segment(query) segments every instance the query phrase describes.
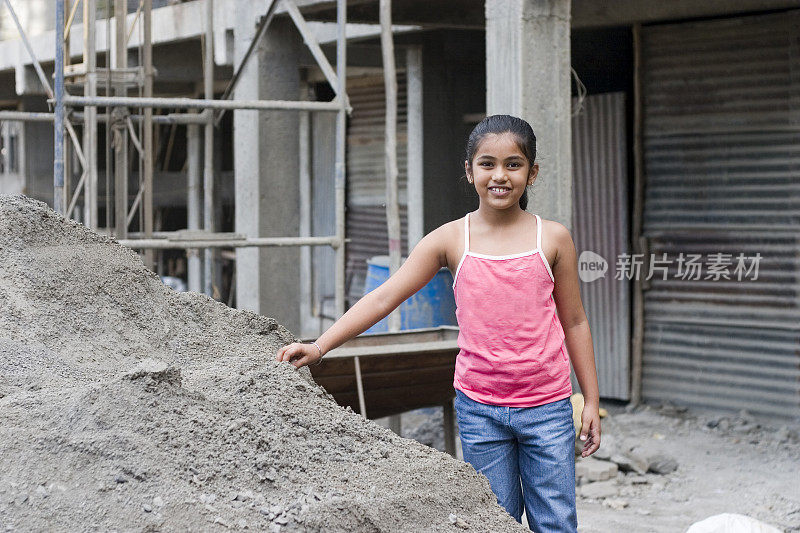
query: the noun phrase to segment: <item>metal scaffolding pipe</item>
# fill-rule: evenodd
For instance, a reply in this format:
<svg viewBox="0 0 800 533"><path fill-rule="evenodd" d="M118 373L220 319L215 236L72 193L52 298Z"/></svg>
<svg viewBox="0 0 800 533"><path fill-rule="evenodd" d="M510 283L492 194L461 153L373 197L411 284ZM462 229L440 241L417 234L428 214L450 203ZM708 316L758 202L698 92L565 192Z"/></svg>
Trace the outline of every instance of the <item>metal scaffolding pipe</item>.
<svg viewBox="0 0 800 533"><path fill-rule="evenodd" d="M128 209L128 132L124 126L117 125L114 137L115 148L114 153L114 187L115 237L124 239L127 233ZM114 4L115 30L115 69L122 69L127 67L126 27L126 10L127 2L123 0L115 0ZM115 83L114 91L117 98L127 99L127 88L124 82ZM91 100L100 100L96 97L89 100L89 105L105 105Z"/></svg>
<svg viewBox="0 0 800 533"><path fill-rule="evenodd" d="M85 170L86 178L86 185L84 189L84 219L87 226L93 229L97 229L99 225L98 218L98 180L97 157L97 107L90 106L85 108L84 113L83 150L88 166ZM84 88L84 96L93 97L97 95L96 52L96 0L83 0L83 40L84 50L83 59L86 72L86 82Z"/></svg>
<svg viewBox="0 0 800 533"><path fill-rule="evenodd" d="M240 109L263 110L284 110L291 111L298 110L336 112L342 107L338 97L329 102L270 100L255 100L249 101L239 100L233 101L213 99L173 98L104 97L100 96L92 98L71 95L63 97L65 105L76 107L87 106L129 107L140 108L175 108L198 109L220 109L233 110ZM349 112L350 108L345 106L345 110Z"/></svg>
<svg viewBox="0 0 800 533"><path fill-rule="evenodd" d="M65 37L64 41L65 45L68 45L68 39L74 19L77 13L78 6L81 2L81 0L77 0L73 5L70 11L65 27Z"/></svg>
<svg viewBox="0 0 800 533"><path fill-rule="evenodd" d="M143 158L143 202L140 213L143 218L143 227L146 238L151 238L153 231L153 221L154 217L153 204L153 108L144 108L142 142L144 151ZM143 24L144 42L142 54L142 61L144 68L144 77L143 96L150 99L153 95L153 65L152 42L152 0L143 0L141 5L143 13ZM144 263L149 269L154 269L154 254L150 251L145 251Z"/></svg>
<svg viewBox="0 0 800 533"><path fill-rule="evenodd" d="M163 124L172 125L177 124L181 125L200 124L205 124L207 120L205 111L200 113L172 113L165 115L152 115L152 122L155 124ZM126 115L126 118L134 122L140 122L144 120L144 115L134 114ZM76 121L82 121L85 117L85 113L79 112L73 112L68 116ZM96 117L97 122L109 122L109 117L105 114L98 114ZM50 118L42 118L41 121L53 120L52 114L46 113L40 113ZM0 120L2 120L4 112L0 111ZM22 112L13 112L17 114Z"/></svg>
<svg viewBox="0 0 800 533"><path fill-rule="evenodd" d="M119 244L135 249L199 249L222 248L268 247L297 246L336 246L340 242L336 236L328 237L282 237L260 238L220 239L205 240L195 239L176 240L170 239L118 239Z"/></svg>
<svg viewBox="0 0 800 533"><path fill-rule="evenodd" d="M311 158L311 117L309 112L301 112L299 116L299 233L301 237L312 236L312 191L310 162ZM306 324L313 315L312 294L312 251L304 246L300 251L300 298L301 332L305 335ZM312 89L307 84L302 90L304 99L308 99Z"/></svg>
<svg viewBox="0 0 800 533"><path fill-rule="evenodd" d="M64 130L63 126L65 113L64 94L64 49L63 45L64 37L64 5L63 1L56 1L56 18L55 22L56 30L55 75L55 89L53 95L55 100L54 125L54 191L53 208L59 213L64 214L66 210L64 188ZM27 39L23 37L29 49L29 53L33 54ZM7 0L6 4L10 7Z"/></svg>
<svg viewBox="0 0 800 533"><path fill-rule="evenodd" d="M195 124L187 125L187 228L191 231L196 231L201 229L200 221L201 217L200 167L200 135L199 126ZM202 261L199 254L199 250L190 248L187 252L187 265L188 289L193 292L202 292Z"/></svg>
<svg viewBox="0 0 800 533"><path fill-rule="evenodd" d="M38 122L53 122L55 114L51 113L30 112L14 111L0 111L0 121Z"/></svg>
<svg viewBox="0 0 800 533"><path fill-rule="evenodd" d="M110 231L112 227L112 210L113 198L111 194L112 188L112 168L111 164L112 158L112 128L107 125L104 129L105 145L105 194L104 201L106 210L105 214L106 228ZM110 0L105 0L106 38L106 42L108 45L105 64L105 82L104 84L105 94L111 94L111 49L110 42L112 31L112 22ZM105 113L110 116L112 112L110 108L106 108Z"/></svg>
<svg viewBox="0 0 800 533"><path fill-rule="evenodd" d="M391 0L379 0L379 12L381 31L381 47L382 51L385 94L385 171L386 211L389 257L389 272L390 276L399 270L401 263L401 231L398 192L397 141L397 84L391 21ZM396 309L388 316L388 331L399 331L401 327L400 309Z"/></svg>
<svg viewBox="0 0 800 533"><path fill-rule="evenodd" d="M208 115L204 130L203 196L203 228L208 232L215 232L214 201L214 123L212 115ZM205 26L204 67L203 71L204 77L204 96L206 100L213 101L214 66L213 51L213 0L205 0ZM207 296L213 297L214 282L216 270L214 249L206 249L204 256L204 291Z"/></svg>
<svg viewBox="0 0 800 533"><path fill-rule="evenodd" d="M143 154L144 148L140 142L137 135L132 122L126 117L125 123L129 132L131 137L130 137L133 144L140 156L144 155Z"/></svg>
<svg viewBox="0 0 800 533"><path fill-rule="evenodd" d="M346 267L345 254L345 186L346 182L345 167L346 145L346 115L348 111L346 101L342 98L337 96L338 110L336 126L335 167L335 185L336 235L339 245L335 245L336 256L335 261L335 314L337 318L343 315L345 311L345 271ZM346 13L347 5L346 0L337 0L337 79L341 81L341 89L346 90Z"/></svg>
<svg viewBox="0 0 800 533"><path fill-rule="evenodd" d="M86 179L88 174L85 168L82 173L78 183L76 186L74 194L71 198L65 213L65 218L71 218L74 209L82 190L85 186Z"/></svg>

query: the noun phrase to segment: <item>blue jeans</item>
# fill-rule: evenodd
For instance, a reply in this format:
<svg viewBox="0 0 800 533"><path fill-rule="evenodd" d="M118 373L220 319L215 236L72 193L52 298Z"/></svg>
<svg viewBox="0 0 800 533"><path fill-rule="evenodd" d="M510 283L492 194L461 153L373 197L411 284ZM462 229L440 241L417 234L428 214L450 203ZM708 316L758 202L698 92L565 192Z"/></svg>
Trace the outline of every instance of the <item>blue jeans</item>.
<svg viewBox="0 0 800 533"><path fill-rule="evenodd" d="M574 456L575 436L572 418L572 409L569 398L534 407L507 407L483 404L471 399L457 388L455 404L464 460L487 477L500 505L520 523L524 505L530 529L539 533L562 532L577 532L577 519L575 497L575 463Z"/></svg>

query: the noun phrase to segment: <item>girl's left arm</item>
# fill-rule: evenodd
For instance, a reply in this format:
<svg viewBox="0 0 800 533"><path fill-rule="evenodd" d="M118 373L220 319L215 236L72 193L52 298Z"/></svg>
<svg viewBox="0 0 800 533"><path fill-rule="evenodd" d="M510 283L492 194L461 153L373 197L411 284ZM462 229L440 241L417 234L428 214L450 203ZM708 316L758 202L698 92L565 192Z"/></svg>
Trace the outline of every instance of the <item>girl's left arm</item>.
<svg viewBox="0 0 800 533"><path fill-rule="evenodd" d="M564 330L566 347L585 402L583 411L580 437L585 443L581 455L586 458L599 448L600 442L599 392L591 333L583 305L580 297L576 249L570 234L566 227L558 223L550 223L553 227L552 238L558 245L553 267L554 286L553 295L561 323Z"/></svg>

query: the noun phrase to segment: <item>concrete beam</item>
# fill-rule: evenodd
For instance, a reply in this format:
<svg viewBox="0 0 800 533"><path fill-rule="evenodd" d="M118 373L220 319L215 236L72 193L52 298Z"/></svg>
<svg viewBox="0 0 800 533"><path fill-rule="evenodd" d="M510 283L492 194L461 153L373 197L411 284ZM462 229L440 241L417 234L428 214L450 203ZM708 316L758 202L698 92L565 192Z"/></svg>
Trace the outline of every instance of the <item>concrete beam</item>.
<svg viewBox="0 0 800 533"><path fill-rule="evenodd" d="M486 46L487 114L509 114L523 118L529 122L537 135L537 159L540 165L540 174L532 189L528 210L571 227L572 201L570 67L570 0L486 0Z"/></svg>
<svg viewBox="0 0 800 533"><path fill-rule="evenodd" d="M573 0L572 12L572 28L608 27L629 25L636 22L652 22L748 13L774 10L800 8L800 0L705 0L701 2L694 0L673 0L668 2L661 0ZM394 3L391 18L395 24L412 24L430 28L451 28L478 29L484 27L484 0L408 0ZM335 0L295 0L302 12L309 20L328 21L335 20ZM348 5L348 21L373 24L378 22L378 0L349 0Z"/></svg>
<svg viewBox="0 0 800 533"><path fill-rule="evenodd" d="M392 2L392 24L469 29L483 28L483 14L484 6L482 0L435 0ZM374 24L379 22L378 11L378 0L349 0L348 5L348 22ZM323 21L335 21L336 1L296 1L304 16L310 20Z"/></svg>

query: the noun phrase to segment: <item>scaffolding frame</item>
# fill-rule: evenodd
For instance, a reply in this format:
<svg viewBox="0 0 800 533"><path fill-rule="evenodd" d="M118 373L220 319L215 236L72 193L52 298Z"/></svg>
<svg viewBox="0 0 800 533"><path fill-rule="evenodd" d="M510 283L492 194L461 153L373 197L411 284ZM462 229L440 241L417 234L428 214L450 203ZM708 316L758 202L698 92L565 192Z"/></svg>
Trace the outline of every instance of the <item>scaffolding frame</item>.
<svg viewBox="0 0 800 533"><path fill-rule="evenodd" d="M153 251L161 249L187 249L187 264L191 254L204 249L203 290L209 297L213 292L215 251L221 248L288 246L331 246L335 251L335 304L337 317L345 312L345 185L346 117L351 111L345 87L346 73L346 0L337 0L336 70L331 66L293 0L273 0L259 23L255 36L221 99L214 99L213 20L214 0L204 0L203 98L153 98L152 27L152 0L140 0L133 23L127 28L127 1L114 0L115 44L113 68L111 42L107 42L105 77L106 96L97 96L98 78L96 55L97 0L75 0L65 21L68 0L56 0L55 63L54 83L51 87L9 0L2 0L11 15L41 84L54 111L50 113L0 111L0 120L54 122L54 210L68 217L72 215L81 194L84 200L84 223L98 231L97 125L106 122L107 141L111 129L114 133L114 228L109 227L110 204L106 212L106 229L124 245L144 251L146 266L153 268ZM304 116L309 112L331 112L337 114L335 134L335 234L321 237L310 237L310 220L301 220L301 235L297 237L249 238L216 232L214 216L214 130L225 111L238 109L265 110L293 110L301 112L301 159L309 155L302 147L307 143L308 121ZM283 5L336 95L331 102L268 100L237 101L228 99L233 93L241 73L267 30L279 3ZM156 238L153 229L153 127L155 123L184 124L204 129L203 188L203 232L178 232L166 238ZM69 94L65 87L65 60L69 60L68 39L80 2L83 6L83 65L69 65L71 75L83 75L83 96ZM142 37L140 66L142 79L139 97L128 96L125 74L131 71L127 66L128 43L140 16ZM128 196L129 144L133 144L140 160L138 193L130 206ZM71 146L81 166L81 175L71 199L66 151ZM137 211L139 215L142 239L128 239L128 228ZM176 113L154 116L153 109L199 109L199 113ZM73 126L73 121L83 122L82 143ZM110 4L106 14L107 29L111 26ZM199 208L188 198L186 210ZM308 202L310 191L301 191L301 198ZM97 114L98 106L108 108L104 115ZM111 162L106 158L107 181ZM310 210L304 209L304 218L310 217ZM129 113L130 108L141 110L136 114ZM303 179L304 186L310 187L310 180ZM73 112L82 107L83 113ZM133 122L139 125L138 134ZM120 74L113 82L113 74Z"/></svg>

